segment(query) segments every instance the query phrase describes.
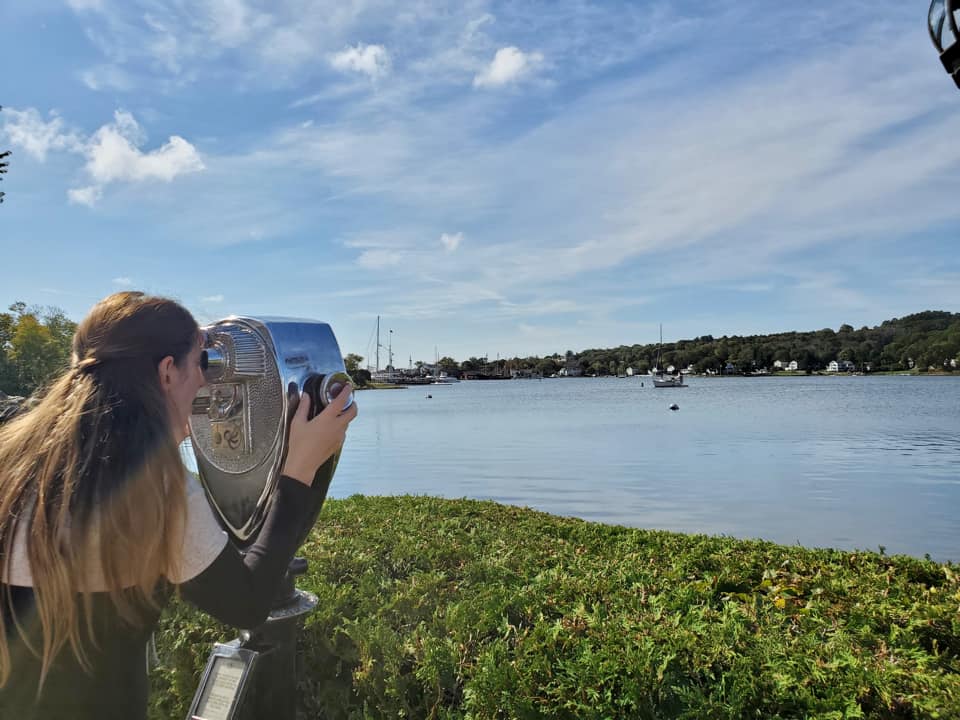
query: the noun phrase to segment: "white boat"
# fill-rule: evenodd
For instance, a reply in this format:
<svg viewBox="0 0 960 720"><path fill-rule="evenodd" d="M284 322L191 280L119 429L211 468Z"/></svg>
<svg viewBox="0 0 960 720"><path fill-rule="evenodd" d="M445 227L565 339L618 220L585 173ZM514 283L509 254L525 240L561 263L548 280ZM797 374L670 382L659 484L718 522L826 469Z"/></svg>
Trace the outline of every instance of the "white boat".
<svg viewBox="0 0 960 720"><path fill-rule="evenodd" d="M656 364L650 372L654 388L689 387L684 383L682 373L671 375L666 374L661 367L662 337L662 323L660 326L660 341L658 347Z"/></svg>
<svg viewBox="0 0 960 720"><path fill-rule="evenodd" d="M371 379L375 382L381 383L398 384L404 379L403 373L389 365L386 369L371 371Z"/></svg>
<svg viewBox="0 0 960 720"><path fill-rule="evenodd" d="M435 363L434 370L437 374L433 376L428 376L432 385L448 385L455 384L460 382L459 378L451 376L445 371L440 371L439 353L437 348L435 346Z"/></svg>
<svg viewBox="0 0 960 720"><path fill-rule="evenodd" d="M653 381L654 387L658 388L673 387L688 387L688 385L683 382L683 378L681 375L675 376L670 376L662 375L660 376L654 376Z"/></svg>

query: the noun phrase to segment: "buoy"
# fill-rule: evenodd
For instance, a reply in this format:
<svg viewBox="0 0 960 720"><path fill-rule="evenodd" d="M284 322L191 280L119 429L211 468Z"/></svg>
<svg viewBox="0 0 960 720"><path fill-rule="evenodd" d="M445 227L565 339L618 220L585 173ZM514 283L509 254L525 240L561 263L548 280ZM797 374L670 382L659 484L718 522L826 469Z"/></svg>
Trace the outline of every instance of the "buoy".
<svg viewBox="0 0 960 720"><path fill-rule="evenodd" d="M426 396L427 399L432 399L432 394L429 394L427 395Z"/></svg>
<svg viewBox="0 0 960 720"><path fill-rule="evenodd" d="M675 411L679 410L679 406L675 403L669 406L669 409Z"/></svg>

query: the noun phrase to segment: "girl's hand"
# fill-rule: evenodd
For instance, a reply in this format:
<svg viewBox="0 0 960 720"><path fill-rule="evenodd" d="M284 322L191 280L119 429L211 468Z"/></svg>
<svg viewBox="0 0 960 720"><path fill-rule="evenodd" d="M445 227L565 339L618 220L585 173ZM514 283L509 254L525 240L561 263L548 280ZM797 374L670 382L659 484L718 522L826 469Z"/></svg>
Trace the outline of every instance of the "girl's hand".
<svg viewBox="0 0 960 720"><path fill-rule="evenodd" d="M312 485L316 471L344 444L347 427L357 414L357 405L355 401L347 410L343 410L352 392L352 385L346 384L331 403L312 419L307 420L311 404L311 397L305 393L301 393L298 407L290 425L288 450L282 473L308 486Z"/></svg>

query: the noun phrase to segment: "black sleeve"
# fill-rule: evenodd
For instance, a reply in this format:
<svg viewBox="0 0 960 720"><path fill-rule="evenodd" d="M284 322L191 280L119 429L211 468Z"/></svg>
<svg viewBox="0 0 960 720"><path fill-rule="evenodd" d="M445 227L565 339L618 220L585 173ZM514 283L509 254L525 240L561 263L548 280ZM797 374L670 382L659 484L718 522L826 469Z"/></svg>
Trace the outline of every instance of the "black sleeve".
<svg viewBox="0 0 960 720"><path fill-rule="evenodd" d="M271 603L288 566L301 542L308 509L315 490L288 476L281 476L273 500L255 544L243 554L229 542L213 562L198 575L179 586L182 597L221 621L239 628L255 628L264 622L271 608Z"/></svg>

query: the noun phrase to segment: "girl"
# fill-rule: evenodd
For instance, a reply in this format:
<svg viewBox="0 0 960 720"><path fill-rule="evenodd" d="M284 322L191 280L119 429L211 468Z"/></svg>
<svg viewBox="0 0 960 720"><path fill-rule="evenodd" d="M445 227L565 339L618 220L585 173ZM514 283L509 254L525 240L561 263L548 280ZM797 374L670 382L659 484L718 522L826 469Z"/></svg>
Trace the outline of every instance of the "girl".
<svg viewBox="0 0 960 720"><path fill-rule="evenodd" d="M192 314L175 302L131 291L110 295L95 306L74 334L72 366L51 386L37 406L0 429L0 718L32 719L145 718L147 701L145 650L165 599L174 591L225 622L250 629L263 622L301 534L315 471L343 445L347 427L356 415L356 402L344 411L351 387L308 422L309 396L303 396L291 424L288 452L274 499L256 543L242 556L228 541L198 485L186 474L179 454L194 396L203 384L201 334Z"/></svg>

